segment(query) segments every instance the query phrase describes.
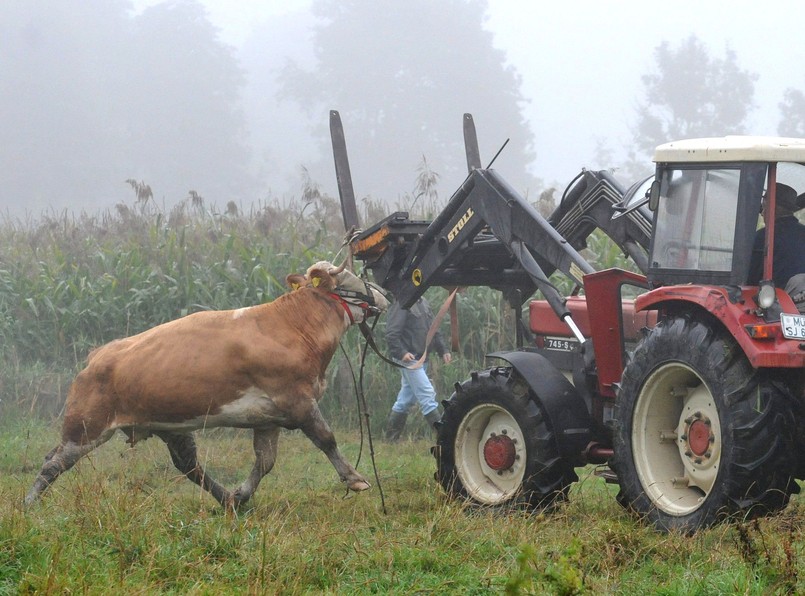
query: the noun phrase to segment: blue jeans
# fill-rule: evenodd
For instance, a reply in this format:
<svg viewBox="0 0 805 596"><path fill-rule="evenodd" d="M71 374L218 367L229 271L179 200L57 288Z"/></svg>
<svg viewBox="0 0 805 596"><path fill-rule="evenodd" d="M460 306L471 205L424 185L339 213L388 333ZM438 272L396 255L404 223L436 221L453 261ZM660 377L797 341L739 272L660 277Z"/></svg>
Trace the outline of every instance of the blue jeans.
<svg viewBox="0 0 805 596"><path fill-rule="evenodd" d="M401 373L401 387L396 400L391 410L400 413L407 413L414 403L418 403L421 414L426 415L438 408L435 400L436 394L431 382L427 375L427 362L421 367L413 370L403 368L399 369Z"/></svg>

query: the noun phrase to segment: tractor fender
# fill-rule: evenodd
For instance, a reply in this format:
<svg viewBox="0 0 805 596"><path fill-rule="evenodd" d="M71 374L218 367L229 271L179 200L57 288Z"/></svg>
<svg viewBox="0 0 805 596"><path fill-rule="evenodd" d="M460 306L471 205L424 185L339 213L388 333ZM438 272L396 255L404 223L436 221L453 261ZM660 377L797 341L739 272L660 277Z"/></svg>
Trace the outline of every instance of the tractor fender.
<svg viewBox="0 0 805 596"><path fill-rule="evenodd" d="M751 310L757 291L756 287L746 286L737 289L737 294L731 295L727 288L715 286L693 286L660 287L635 298L635 309L640 311L647 310L657 310L661 313L686 313L700 312L717 321L735 340L754 368L786 368L801 369L805 363L805 353L800 347L801 341L777 341L755 340L747 331L747 326L763 322ZM797 309L790 297L783 289L777 288L777 299L783 311L789 313L796 313ZM779 321L779 313L775 316Z"/></svg>
<svg viewBox="0 0 805 596"><path fill-rule="evenodd" d="M517 351L488 353L487 357L502 359L509 363L527 383L546 414L557 441L557 445L560 455L576 465L584 465L582 454L592 439L593 422L582 395L566 377L545 357L535 352Z"/></svg>

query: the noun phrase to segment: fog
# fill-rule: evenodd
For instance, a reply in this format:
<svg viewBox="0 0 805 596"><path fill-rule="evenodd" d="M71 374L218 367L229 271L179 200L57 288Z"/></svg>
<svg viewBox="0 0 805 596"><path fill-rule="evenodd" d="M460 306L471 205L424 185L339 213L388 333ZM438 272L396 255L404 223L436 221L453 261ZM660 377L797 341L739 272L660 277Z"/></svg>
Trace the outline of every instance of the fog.
<svg viewBox="0 0 805 596"><path fill-rule="evenodd" d="M563 187L584 167L618 167L630 155L639 103L645 100L642 76L656 69L654 50L663 40L673 44L695 34L715 57L734 50L740 67L758 74L746 133L775 135L781 118L778 106L787 88L805 89L805 46L798 28L805 10L798 1L665 2L597 3L575 0L552 4L501 0L474 3L486 14L477 32L447 0L420 3L421 21L375 12L365 23L381 23L379 41L354 32L317 46L315 2L303 0L275 2L77 0L54 3L13 0L0 5L1 132L0 208L15 216L51 210L98 210L134 200L133 183L149 185L156 203L167 208L196 193L222 209L229 200L246 209L256 202L297 198L306 184L337 197L327 133L328 109L339 109L343 116L356 192L404 207L413 195L422 158L439 176L439 195L448 197L466 173L461 134L462 113L475 114L483 160L487 163L505 141L511 139L495 166L514 187L532 198L548 186Z"/></svg>

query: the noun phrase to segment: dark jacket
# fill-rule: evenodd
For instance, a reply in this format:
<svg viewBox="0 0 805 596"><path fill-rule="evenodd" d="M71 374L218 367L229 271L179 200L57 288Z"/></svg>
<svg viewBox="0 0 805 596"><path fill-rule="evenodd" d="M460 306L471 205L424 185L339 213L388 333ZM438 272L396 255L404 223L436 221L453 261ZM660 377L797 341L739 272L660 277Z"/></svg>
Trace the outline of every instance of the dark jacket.
<svg viewBox="0 0 805 596"><path fill-rule="evenodd" d="M775 224L774 258L773 263L774 283L776 287L785 288L786 284L791 277L799 273L805 273L805 225L801 224L794 215L777 218ZM753 247L747 284L755 285L759 282L763 271L763 260L765 228L761 228L756 234Z"/></svg>
<svg viewBox="0 0 805 596"><path fill-rule="evenodd" d="M409 352L419 359L424 351L427 334L434 319L434 315L428 303L424 298L420 298L409 310L402 309L396 300L387 311L386 338L390 355L397 360L401 360L404 354ZM447 351L441 332L437 331L433 338L429 353L434 351L443 356Z"/></svg>

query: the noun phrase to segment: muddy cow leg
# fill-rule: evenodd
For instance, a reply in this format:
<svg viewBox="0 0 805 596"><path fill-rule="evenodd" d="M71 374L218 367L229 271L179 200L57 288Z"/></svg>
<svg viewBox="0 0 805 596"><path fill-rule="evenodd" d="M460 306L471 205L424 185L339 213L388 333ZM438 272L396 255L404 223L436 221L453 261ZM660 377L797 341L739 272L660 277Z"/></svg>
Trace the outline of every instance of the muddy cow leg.
<svg viewBox="0 0 805 596"><path fill-rule="evenodd" d="M209 476L198 462L196 445L192 434L160 432L155 434L165 442L169 450L173 462L177 469L183 473L186 477L207 491L224 507L228 507L231 502L232 494Z"/></svg>
<svg viewBox="0 0 805 596"><path fill-rule="evenodd" d="M247 502L256 490L262 478L271 471L276 460L280 427L273 427L254 429L253 443L255 455L255 463L248 478L233 493L235 507Z"/></svg>
<svg viewBox="0 0 805 596"><path fill-rule="evenodd" d="M49 452L45 458L43 465L24 501L25 506L30 505L37 500L42 493L64 472L73 467L77 461L110 439L114 435L114 430L107 430L99 435L96 439L82 445L72 441L64 442Z"/></svg>
<svg viewBox="0 0 805 596"><path fill-rule="evenodd" d="M325 453L329 460L349 489L358 492L370 488L369 484L340 453L333 433L321 414L318 406L314 403L304 424L300 426L305 435L321 450Z"/></svg>

